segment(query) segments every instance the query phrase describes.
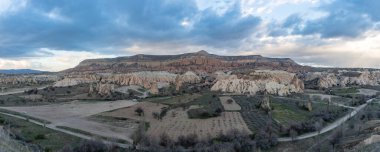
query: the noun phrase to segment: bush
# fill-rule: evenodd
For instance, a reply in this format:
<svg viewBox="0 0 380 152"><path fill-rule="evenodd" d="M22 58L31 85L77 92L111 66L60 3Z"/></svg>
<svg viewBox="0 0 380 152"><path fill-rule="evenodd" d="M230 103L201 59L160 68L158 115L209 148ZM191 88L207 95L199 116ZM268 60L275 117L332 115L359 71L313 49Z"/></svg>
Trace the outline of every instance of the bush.
<svg viewBox="0 0 380 152"><path fill-rule="evenodd" d="M266 150L278 144L277 137L277 135L272 133L267 132L269 131L264 130L260 130L258 134L255 137L255 139L257 143L258 148L265 150Z"/></svg>
<svg viewBox="0 0 380 152"><path fill-rule="evenodd" d="M164 133L160 135L160 140L159 145L164 147L168 147L172 145L173 143L173 142L170 138L166 133Z"/></svg>
<svg viewBox="0 0 380 152"><path fill-rule="evenodd" d="M182 135L178 137L178 142L175 144L180 145L184 147L187 148L195 146L198 142L198 138L196 134L190 134L186 136Z"/></svg>
<svg viewBox="0 0 380 152"><path fill-rule="evenodd" d="M46 139L45 135L43 134L39 134L35 136L34 139L37 140L41 140Z"/></svg>
<svg viewBox="0 0 380 152"><path fill-rule="evenodd" d="M135 112L140 116L144 115L144 110L140 107L139 107L135 109Z"/></svg>
<svg viewBox="0 0 380 152"><path fill-rule="evenodd" d="M190 119L197 119L195 118L202 119L206 119L208 118L220 116L221 110L220 108L220 110L216 109L215 111L211 111L211 109L199 108L197 109L191 109L187 111L188 115Z"/></svg>
<svg viewBox="0 0 380 152"><path fill-rule="evenodd" d="M228 99L227 102L228 104L232 104L233 102L233 100L232 99Z"/></svg>

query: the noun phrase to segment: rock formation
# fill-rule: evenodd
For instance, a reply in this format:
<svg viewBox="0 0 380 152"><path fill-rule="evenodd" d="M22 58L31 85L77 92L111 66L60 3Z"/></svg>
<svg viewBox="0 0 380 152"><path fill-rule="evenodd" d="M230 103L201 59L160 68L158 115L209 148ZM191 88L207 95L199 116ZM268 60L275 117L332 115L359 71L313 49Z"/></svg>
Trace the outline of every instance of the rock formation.
<svg viewBox="0 0 380 152"><path fill-rule="evenodd" d="M73 86L81 84L90 83L96 82L94 80L87 78L64 78L63 80L57 81L54 85L54 87L62 87Z"/></svg>
<svg viewBox="0 0 380 152"><path fill-rule="evenodd" d="M61 80L60 76L54 75L5 75L0 77L0 84L6 85L9 84L9 85L22 84L26 85L31 84L41 84L49 82L54 82L59 80L60 78Z"/></svg>
<svg viewBox="0 0 380 152"><path fill-rule="evenodd" d="M176 55L139 55L124 57L101 59L93 59L82 61L79 65L74 68L63 71L65 73L122 73L144 71L166 71L174 73L184 73L188 71L193 71L197 73L207 72L210 73L217 71L226 71L236 69L264 69L273 70L273 69L289 71L291 72L306 71L310 70L310 67L302 66L288 58L269 58L258 55L240 56L221 56L210 54L205 51L199 51L199 52Z"/></svg>
<svg viewBox="0 0 380 152"><path fill-rule="evenodd" d="M309 88L327 88L331 87L338 86L344 87L350 85L366 85L375 86L380 84L380 71L354 71L340 70L336 72L325 71L323 72L310 72L306 74L305 79L306 86Z"/></svg>
<svg viewBox="0 0 380 152"><path fill-rule="evenodd" d="M293 93L303 92L304 86L302 81L297 78L295 74L283 71L278 71L258 70L247 75L243 75L238 77L237 75L231 75L226 78L217 80L217 82L212 86L211 90L216 91L228 92L238 94L249 94L253 95L260 91L261 92L266 92L270 94L274 94L282 96L287 95Z"/></svg>
<svg viewBox="0 0 380 152"><path fill-rule="evenodd" d="M163 71L140 71L142 72L137 72L122 74L110 74L112 73L104 74L96 74L88 75L90 74L82 75L70 75L64 78L63 80L56 82L54 86L58 87L71 86L87 83L96 83L96 89L89 89L93 91L96 90L98 94L104 95L108 95L118 86L127 86L134 85L141 86L147 89L149 89L152 94L158 93L158 89L162 87L169 86L166 84L171 84L176 85L179 87L184 83L200 83L201 78L194 73L190 71L184 74L180 75Z"/></svg>

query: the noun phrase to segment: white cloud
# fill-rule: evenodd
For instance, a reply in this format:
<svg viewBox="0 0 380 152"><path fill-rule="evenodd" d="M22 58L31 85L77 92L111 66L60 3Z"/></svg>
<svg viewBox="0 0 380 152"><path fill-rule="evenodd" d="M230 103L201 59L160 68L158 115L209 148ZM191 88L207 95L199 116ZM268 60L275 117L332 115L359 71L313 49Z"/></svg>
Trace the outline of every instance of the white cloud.
<svg viewBox="0 0 380 152"><path fill-rule="evenodd" d="M116 57L113 55L107 55L96 53L85 51L74 51L58 50L54 50L43 48L39 50L43 53L39 53L42 54L46 54L47 51L49 54L48 56L32 57L24 58L10 59L6 59L0 58L0 69L24 69L22 68L33 69L51 71L58 71L66 69L71 68L77 65L82 61L86 59L99 58L103 58Z"/></svg>
<svg viewBox="0 0 380 152"><path fill-rule="evenodd" d="M26 7L28 1L26 0L0 0L0 16L6 13L11 12L15 12L21 9Z"/></svg>
<svg viewBox="0 0 380 152"><path fill-rule="evenodd" d="M65 22L69 22L71 21L70 18L67 17L61 14L59 9L57 8L55 8L50 11L42 14L52 20L60 21Z"/></svg>
<svg viewBox="0 0 380 152"><path fill-rule="evenodd" d="M264 37L257 39L253 39L241 46L239 53L243 55L252 54L259 54L271 57L288 57L293 59L299 63L306 65L316 66L343 67L359 67L380 68L380 51L380 32L376 31L368 31L361 38L348 40L346 39L331 39L321 40L317 37L313 36L295 36L273 37ZM299 41L315 41L315 44L309 43L303 43ZM256 40L256 44L252 42Z"/></svg>

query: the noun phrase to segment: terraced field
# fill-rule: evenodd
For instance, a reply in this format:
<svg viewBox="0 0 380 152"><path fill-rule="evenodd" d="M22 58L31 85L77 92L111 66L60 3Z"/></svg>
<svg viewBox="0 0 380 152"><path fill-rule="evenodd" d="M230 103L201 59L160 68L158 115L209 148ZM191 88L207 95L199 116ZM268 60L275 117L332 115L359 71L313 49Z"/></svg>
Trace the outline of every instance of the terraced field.
<svg viewBox="0 0 380 152"><path fill-rule="evenodd" d="M273 120L270 116L263 111L257 108L256 106L260 100L260 98L255 96L256 97L252 97L248 98L244 96L233 96L234 100L241 106L241 114L249 129L253 132L258 132L261 128L265 128L269 123L273 124L271 126L276 130L280 129L278 123Z"/></svg>

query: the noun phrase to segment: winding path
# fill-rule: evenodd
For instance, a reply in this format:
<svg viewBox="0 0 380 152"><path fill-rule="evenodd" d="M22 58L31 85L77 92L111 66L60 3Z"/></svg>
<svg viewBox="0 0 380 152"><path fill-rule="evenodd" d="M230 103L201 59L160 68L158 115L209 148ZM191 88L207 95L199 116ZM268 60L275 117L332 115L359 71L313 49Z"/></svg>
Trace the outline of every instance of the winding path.
<svg viewBox="0 0 380 152"><path fill-rule="evenodd" d="M334 129L339 126L345 122L350 118L354 116L360 111L363 109L370 103L374 100L374 98L366 101L366 103L355 108L354 109L353 111L347 114L343 117L328 125L321 129L319 132L317 131L304 134L303 134L292 139L291 137L284 137L278 138L278 141L283 142L285 142L299 140L310 138L327 132Z"/></svg>
<svg viewBox="0 0 380 152"><path fill-rule="evenodd" d="M1 92L0 91L0 96L5 95L15 94L20 93L24 93L22 92L26 91L30 89L34 89L32 88L17 88L19 89L14 89L9 91ZM49 86L42 86L40 87L35 88L39 90L40 90L45 88Z"/></svg>

